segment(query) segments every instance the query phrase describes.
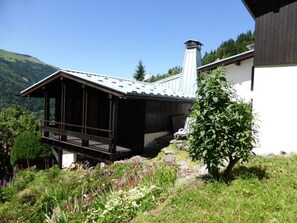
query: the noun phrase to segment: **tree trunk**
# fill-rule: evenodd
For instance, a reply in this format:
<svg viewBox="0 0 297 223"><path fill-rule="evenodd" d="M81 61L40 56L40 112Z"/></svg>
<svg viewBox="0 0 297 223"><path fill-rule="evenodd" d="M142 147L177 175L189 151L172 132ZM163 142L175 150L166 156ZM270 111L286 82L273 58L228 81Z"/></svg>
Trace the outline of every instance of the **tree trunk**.
<svg viewBox="0 0 297 223"><path fill-rule="evenodd" d="M207 167L209 174L210 175L217 181L219 181L220 177L219 172L219 168L215 167L210 167L210 165L207 165Z"/></svg>
<svg viewBox="0 0 297 223"><path fill-rule="evenodd" d="M231 172L234 166L238 161L238 159L236 158L232 159L232 157L231 157L228 165L223 174L223 178L225 179L229 179L231 174Z"/></svg>
<svg viewBox="0 0 297 223"><path fill-rule="evenodd" d="M27 168L30 168L30 165L28 157L27 160Z"/></svg>

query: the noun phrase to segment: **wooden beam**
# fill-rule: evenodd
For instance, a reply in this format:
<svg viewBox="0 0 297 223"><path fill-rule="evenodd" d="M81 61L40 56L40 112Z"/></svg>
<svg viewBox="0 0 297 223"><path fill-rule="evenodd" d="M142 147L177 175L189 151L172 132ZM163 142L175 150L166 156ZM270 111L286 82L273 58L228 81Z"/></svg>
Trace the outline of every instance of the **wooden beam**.
<svg viewBox="0 0 297 223"><path fill-rule="evenodd" d="M58 165L60 169L62 169L62 165L63 155L63 149L60 149L59 147L58 152Z"/></svg>
<svg viewBox="0 0 297 223"><path fill-rule="evenodd" d="M118 118L118 97L113 97L112 100L112 137L111 154L111 159L112 161L116 153L117 140L117 136Z"/></svg>
<svg viewBox="0 0 297 223"><path fill-rule="evenodd" d="M62 123L60 127L63 130L65 130L65 124L64 126L65 120L65 112L66 108L65 110L66 104L66 86L64 82L62 76L61 78L61 123ZM67 136L62 134L61 139L66 141L67 140Z"/></svg>
<svg viewBox="0 0 297 223"><path fill-rule="evenodd" d="M48 90L47 87L44 87L44 119L45 121L49 121L50 111L50 102L48 94ZM48 137L49 136L49 132L45 131L44 134L45 137ZM44 122L44 124L42 125L48 126L48 122Z"/></svg>
<svg viewBox="0 0 297 223"><path fill-rule="evenodd" d="M86 85L82 85L82 91L83 89L82 96L83 97L82 104L82 126L81 133L86 134L87 134L87 128L86 130L87 124L87 118L88 110L87 112L88 104L88 91L85 86ZM82 146L89 146L89 140L87 139L83 139L82 142Z"/></svg>

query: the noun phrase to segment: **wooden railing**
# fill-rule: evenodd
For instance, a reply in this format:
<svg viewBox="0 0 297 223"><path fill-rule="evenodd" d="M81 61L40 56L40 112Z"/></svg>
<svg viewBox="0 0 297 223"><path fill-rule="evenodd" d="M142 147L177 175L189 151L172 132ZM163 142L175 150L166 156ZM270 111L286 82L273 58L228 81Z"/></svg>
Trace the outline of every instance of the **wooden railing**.
<svg viewBox="0 0 297 223"><path fill-rule="evenodd" d="M43 132L43 136L46 137L50 137L50 133L56 136L58 136L58 141L67 141L67 136L72 137L74 137L82 140L82 146L87 146L89 145L89 141L93 141L109 145L109 151L111 152L112 145L113 141L113 132L110 130L96 128L71 124L45 120L41 120L41 129ZM94 131L100 133L107 134L108 136L109 137L105 137L92 134L89 134L88 131ZM73 131L74 127L77 131Z"/></svg>

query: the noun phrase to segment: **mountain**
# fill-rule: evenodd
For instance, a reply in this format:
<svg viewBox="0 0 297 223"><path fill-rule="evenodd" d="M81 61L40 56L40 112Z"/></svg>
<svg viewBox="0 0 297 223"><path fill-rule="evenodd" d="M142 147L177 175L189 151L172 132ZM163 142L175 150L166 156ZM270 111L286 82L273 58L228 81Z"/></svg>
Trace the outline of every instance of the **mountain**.
<svg viewBox="0 0 297 223"><path fill-rule="evenodd" d="M34 57L27 55L10 52L0 49L0 109L7 107L14 103L18 103L30 110L31 112L38 113L42 110L42 102L40 99L34 100L30 99L30 100L17 96L21 91L49 75L55 72L58 68L46 64Z"/></svg>

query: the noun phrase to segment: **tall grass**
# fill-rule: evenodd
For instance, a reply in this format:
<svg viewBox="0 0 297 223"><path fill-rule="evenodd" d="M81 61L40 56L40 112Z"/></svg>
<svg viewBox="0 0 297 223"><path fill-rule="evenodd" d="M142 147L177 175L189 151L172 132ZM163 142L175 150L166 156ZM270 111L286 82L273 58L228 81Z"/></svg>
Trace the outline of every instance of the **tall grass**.
<svg viewBox="0 0 297 223"><path fill-rule="evenodd" d="M160 194L166 190L166 188L173 184L176 178L176 168L163 164L145 164L136 162L134 163L129 163L110 165L98 165L95 169L86 171L81 170L70 172L62 171L55 167L48 170L38 172L33 169L20 172L13 183L0 190L2 198L2 203L0 203L0 220L6 222L93 222L113 222L117 221L123 222L131 220L138 212L151 208L161 198Z"/></svg>

